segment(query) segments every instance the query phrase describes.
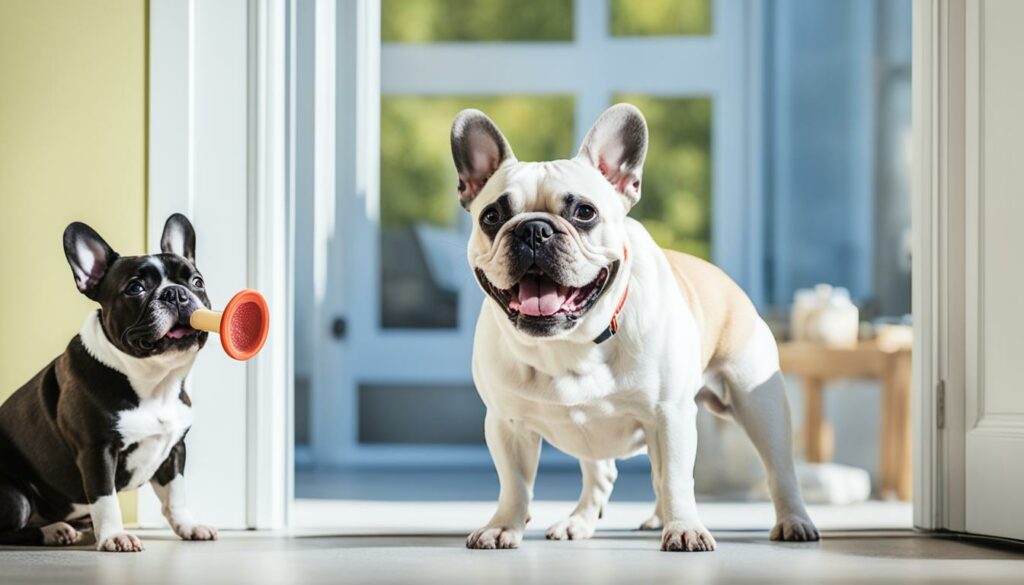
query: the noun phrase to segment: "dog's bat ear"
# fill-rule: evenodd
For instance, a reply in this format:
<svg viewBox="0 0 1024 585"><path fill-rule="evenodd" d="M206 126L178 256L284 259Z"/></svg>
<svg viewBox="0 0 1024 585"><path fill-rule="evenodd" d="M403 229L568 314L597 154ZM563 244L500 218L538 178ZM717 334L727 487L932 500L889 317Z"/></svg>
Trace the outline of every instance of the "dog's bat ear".
<svg viewBox="0 0 1024 585"><path fill-rule="evenodd" d="M625 198L627 210L640 200L642 169L648 147L648 133L646 121L639 109L630 104L621 103L608 108L587 133L575 158L598 169Z"/></svg>
<svg viewBox="0 0 1024 585"><path fill-rule="evenodd" d="M161 239L161 252L179 255L194 263L195 259L195 252L196 238L194 229L187 217L179 213L175 213L168 217L165 223Z"/></svg>
<svg viewBox="0 0 1024 585"><path fill-rule="evenodd" d="M451 131L451 146L454 163L458 174L458 191L461 205L467 209L473 200L483 189L487 181L504 162L516 160L511 148L504 136L498 128L483 112L473 109L466 109L459 113L454 120Z"/></svg>
<svg viewBox="0 0 1024 585"><path fill-rule="evenodd" d="M95 301L97 287L118 256L104 240L88 225L78 222L73 222L65 229L63 237L63 244L66 257L71 268L79 291Z"/></svg>

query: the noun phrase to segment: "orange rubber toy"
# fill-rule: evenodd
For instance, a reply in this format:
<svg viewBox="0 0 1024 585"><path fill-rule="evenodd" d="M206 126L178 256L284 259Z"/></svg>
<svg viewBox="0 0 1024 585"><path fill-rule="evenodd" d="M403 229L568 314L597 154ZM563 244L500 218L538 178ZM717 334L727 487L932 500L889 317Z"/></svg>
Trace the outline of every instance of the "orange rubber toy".
<svg viewBox="0 0 1024 585"><path fill-rule="evenodd" d="M203 309L196 310L190 317L190 326L195 329L219 334L223 348L229 357L242 361L250 359L260 351L267 339L269 328L269 311L265 299L259 292L245 288L233 297L222 312Z"/></svg>

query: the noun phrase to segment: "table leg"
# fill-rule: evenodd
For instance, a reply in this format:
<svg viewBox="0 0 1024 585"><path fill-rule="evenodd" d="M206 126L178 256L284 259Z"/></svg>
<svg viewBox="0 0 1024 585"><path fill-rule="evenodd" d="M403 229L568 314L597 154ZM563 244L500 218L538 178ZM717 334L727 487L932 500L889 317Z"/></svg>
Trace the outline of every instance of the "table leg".
<svg viewBox="0 0 1024 585"><path fill-rule="evenodd" d="M813 463L825 462L827 449L824 440L823 383L820 378L806 377L802 381L804 400L804 420L805 454L808 462Z"/></svg>
<svg viewBox="0 0 1024 585"><path fill-rule="evenodd" d="M897 352L888 357L882 381L881 446L880 477L880 491L883 498L895 497L901 500L911 500L912 492L911 416L910 411L911 363L910 352Z"/></svg>
<svg viewBox="0 0 1024 585"><path fill-rule="evenodd" d="M895 459L896 473L896 493L900 500L907 501L912 500L912 479L913 475L912 452L912 425L911 402L912 359L909 350L896 354L896 370L893 381L894 387L894 405L898 405L897 436Z"/></svg>

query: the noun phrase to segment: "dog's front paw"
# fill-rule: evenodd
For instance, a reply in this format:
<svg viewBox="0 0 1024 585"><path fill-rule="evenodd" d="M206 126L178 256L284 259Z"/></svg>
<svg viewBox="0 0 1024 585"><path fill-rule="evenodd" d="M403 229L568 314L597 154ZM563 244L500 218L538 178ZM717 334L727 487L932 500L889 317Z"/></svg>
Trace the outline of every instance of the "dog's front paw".
<svg viewBox="0 0 1024 585"><path fill-rule="evenodd" d="M218 536L218 532L216 528L198 524L181 524L174 527L175 532L182 540L197 541L208 541L217 540Z"/></svg>
<svg viewBox="0 0 1024 585"><path fill-rule="evenodd" d="M806 516L798 514L789 514L779 519L777 523L770 533L770 539L774 541L789 541L794 542L817 541L820 539L819 532L811 520Z"/></svg>
<svg viewBox="0 0 1024 585"><path fill-rule="evenodd" d="M581 516L573 515L549 527L545 535L548 540L579 540L588 539L592 537L595 531L595 523L588 520Z"/></svg>
<svg viewBox="0 0 1024 585"><path fill-rule="evenodd" d="M716 547L716 541L703 525L699 523L671 522L663 528L661 551L684 551L688 552L703 551L713 551Z"/></svg>
<svg viewBox="0 0 1024 585"><path fill-rule="evenodd" d="M140 552L144 550L141 540L133 534L127 533L119 533L108 536L98 539L97 550L109 552Z"/></svg>
<svg viewBox="0 0 1024 585"><path fill-rule="evenodd" d="M57 522L40 528L43 534L43 544L47 546L69 546L77 543L82 535L73 527L65 522Z"/></svg>
<svg viewBox="0 0 1024 585"><path fill-rule="evenodd" d="M523 530L515 528L503 526L487 526L472 533L466 540L466 547L470 549L513 549L518 547L522 540Z"/></svg>

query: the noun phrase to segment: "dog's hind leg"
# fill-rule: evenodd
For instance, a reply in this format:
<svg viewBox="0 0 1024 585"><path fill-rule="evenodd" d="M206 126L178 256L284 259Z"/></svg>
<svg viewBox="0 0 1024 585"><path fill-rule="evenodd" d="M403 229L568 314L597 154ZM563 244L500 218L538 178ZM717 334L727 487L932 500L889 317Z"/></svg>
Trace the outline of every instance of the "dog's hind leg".
<svg viewBox="0 0 1024 585"><path fill-rule="evenodd" d="M590 538L594 533L597 521L602 516L611 494L617 475L617 470L613 459L592 461L580 460L583 487L579 501L575 509L569 517L551 526L546 533L546 538L550 540L578 540Z"/></svg>
<svg viewBox="0 0 1024 585"><path fill-rule="evenodd" d="M27 527L32 514L32 507L29 498L17 487L5 481L0 480L0 544L7 545L44 545L44 535L40 528Z"/></svg>
<svg viewBox="0 0 1024 585"><path fill-rule="evenodd" d="M795 472L792 443L791 419L782 375L779 370L777 348L766 324L760 322L746 351L719 367L727 388L726 398L734 418L740 424L755 446L767 471L769 487L776 513L776 524L769 535L774 540L799 541L819 540L819 533L806 511Z"/></svg>

